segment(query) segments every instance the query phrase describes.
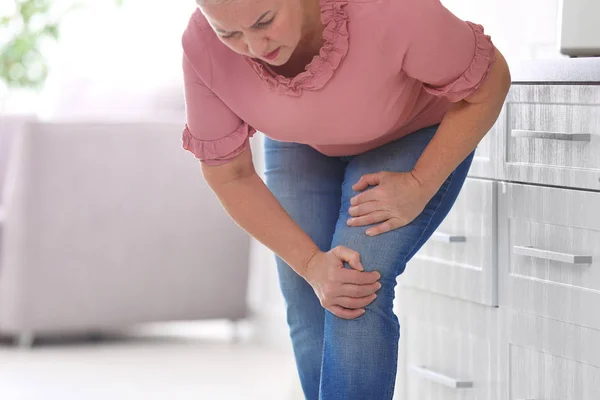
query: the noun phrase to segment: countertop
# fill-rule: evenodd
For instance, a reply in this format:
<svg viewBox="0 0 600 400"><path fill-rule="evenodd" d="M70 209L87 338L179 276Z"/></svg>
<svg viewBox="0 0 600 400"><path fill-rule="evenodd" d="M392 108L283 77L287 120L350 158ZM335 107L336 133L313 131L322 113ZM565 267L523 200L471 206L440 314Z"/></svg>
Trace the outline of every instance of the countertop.
<svg viewBox="0 0 600 400"><path fill-rule="evenodd" d="M600 85L600 57L565 58L526 60L509 63L513 83L549 83L566 84L570 83L581 84L595 84Z"/></svg>

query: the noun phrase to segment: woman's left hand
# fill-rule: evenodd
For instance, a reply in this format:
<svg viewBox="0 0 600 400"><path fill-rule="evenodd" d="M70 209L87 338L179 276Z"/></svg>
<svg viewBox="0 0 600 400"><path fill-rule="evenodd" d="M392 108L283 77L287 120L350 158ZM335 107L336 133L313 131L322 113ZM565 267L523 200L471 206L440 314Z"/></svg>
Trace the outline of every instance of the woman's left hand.
<svg viewBox="0 0 600 400"><path fill-rule="evenodd" d="M355 227L381 223L366 230L367 235L372 236L387 232L404 226L410 223L422 212L434 193L430 190L426 190L411 172L398 172L383 171L376 173L363 175L357 183L352 186L353 190L363 192L351 198L349 213L351 217L346 224ZM375 187L365 191L369 186Z"/></svg>

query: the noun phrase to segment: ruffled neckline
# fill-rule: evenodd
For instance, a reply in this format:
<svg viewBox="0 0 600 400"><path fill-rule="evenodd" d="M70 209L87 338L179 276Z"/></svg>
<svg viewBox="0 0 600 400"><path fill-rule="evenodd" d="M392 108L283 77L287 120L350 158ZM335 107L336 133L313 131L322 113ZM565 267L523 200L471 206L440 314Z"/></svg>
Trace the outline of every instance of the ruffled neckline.
<svg viewBox="0 0 600 400"><path fill-rule="evenodd" d="M324 28L322 35L324 43L319 52L305 68L303 72L291 78L285 77L276 73L260 60L245 56L244 58L267 86L278 94L285 94L293 96L300 96L303 90L319 90L329 81L340 64L347 54L349 46L348 22L349 18L345 7L349 0L320 0L321 18Z"/></svg>

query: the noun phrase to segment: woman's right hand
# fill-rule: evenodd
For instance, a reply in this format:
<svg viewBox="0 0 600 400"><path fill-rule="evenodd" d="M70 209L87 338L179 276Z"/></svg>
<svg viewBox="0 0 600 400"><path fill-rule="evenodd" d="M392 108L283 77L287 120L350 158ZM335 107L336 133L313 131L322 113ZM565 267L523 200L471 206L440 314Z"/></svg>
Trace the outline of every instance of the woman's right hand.
<svg viewBox="0 0 600 400"><path fill-rule="evenodd" d="M343 246L338 246L328 252L316 252L308 262L304 278L312 287L319 299L322 306L337 316L344 319L354 319L360 316L367 310L363 309L376 298L375 292L381 288L379 272L365 272L357 252ZM344 261L350 265L351 269L344 267Z"/></svg>

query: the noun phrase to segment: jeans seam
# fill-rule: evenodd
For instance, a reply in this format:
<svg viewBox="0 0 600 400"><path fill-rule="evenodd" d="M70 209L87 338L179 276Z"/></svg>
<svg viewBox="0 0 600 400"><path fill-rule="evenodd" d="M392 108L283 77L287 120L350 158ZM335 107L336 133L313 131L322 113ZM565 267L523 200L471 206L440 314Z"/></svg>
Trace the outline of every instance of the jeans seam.
<svg viewBox="0 0 600 400"><path fill-rule="evenodd" d="M439 203L434 210L430 219L427 224L424 228L421 234L407 253L404 258L400 264L401 266L405 264L408 256L414 249L420 241L424 235L433 220L434 217L439 208L442 204L447 194L449 188L452 182L454 175L456 171L453 171L450 175L449 181L448 182L448 186L445 191Z"/></svg>

